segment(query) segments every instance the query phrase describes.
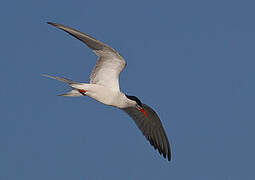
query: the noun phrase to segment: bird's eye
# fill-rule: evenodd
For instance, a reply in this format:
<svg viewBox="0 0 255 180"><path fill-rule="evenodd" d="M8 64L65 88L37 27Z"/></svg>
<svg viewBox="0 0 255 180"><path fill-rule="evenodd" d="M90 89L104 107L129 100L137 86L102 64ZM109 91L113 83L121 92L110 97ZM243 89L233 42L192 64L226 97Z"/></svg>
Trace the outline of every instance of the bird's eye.
<svg viewBox="0 0 255 180"><path fill-rule="evenodd" d="M134 96L130 96L126 95L127 98L136 102L138 106L139 105L141 107L142 107L142 103L141 102L138 98Z"/></svg>
<svg viewBox="0 0 255 180"><path fill-rule="evenodd" d="M142 104L140 100L138 98L136 102L138 106L142 107Z"/></svg>
<svg viewBox="0 0 255 180"><path fill-rule="evenodd" d="M144 108L142 106L142 103L140 101L136 101L136 106L140 108Z"/></svg>

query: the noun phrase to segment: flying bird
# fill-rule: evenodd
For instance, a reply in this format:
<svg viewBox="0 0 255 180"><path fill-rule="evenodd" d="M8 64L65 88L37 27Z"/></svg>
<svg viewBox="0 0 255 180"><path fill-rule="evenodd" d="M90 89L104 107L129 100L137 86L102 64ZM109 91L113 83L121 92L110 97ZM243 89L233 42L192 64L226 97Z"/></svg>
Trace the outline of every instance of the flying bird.
<svg viewBox="0 0 255 180"><path fill-rule="evenodd" d="M73 97L82 96L88 96L102 103L107 105L116 107L124 111L134 120L136 124L143 134L154 148L161 154L170 161L171 159L171 154L169 142L166 134L163 127L160 119L156 112L150 107L140 101L137 97L128 95L120 91L119 84L119 75L125 67L126 63L123 57L115 50L111 47L97 40L90 36L72 28L63 25L50 22L46 22L68 33L78 39L84 43L99 57L95 66L90 76L90 83L82 83L73 81L65 78L43 74L45 76L67 83L71 88L71 90L65 94L60 95L63 96L69 96Z"/></svg>

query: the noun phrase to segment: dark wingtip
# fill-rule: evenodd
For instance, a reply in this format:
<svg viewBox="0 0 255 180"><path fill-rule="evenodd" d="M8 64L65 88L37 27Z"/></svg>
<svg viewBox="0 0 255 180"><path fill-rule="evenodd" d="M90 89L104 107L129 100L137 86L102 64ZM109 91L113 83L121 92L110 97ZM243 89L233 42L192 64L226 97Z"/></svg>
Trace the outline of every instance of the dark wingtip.
<svg viewBox="0 0 255 180"><path fill-rule="evenodd" d="M46 22L46 23L51 25L54 26L58 26L58 24L51 22Z"/></svg>
<svg viewBox="0 0 255 180"><path fill-rule="evenodd" d="M169 150L168 156L168 160L170 163L171 159L171 152Z"/></svg>

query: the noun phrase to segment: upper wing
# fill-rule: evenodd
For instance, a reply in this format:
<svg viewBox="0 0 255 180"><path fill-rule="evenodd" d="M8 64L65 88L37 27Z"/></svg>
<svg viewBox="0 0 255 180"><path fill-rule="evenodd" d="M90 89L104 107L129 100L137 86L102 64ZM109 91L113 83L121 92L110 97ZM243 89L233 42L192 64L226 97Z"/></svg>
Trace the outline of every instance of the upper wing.
<svg viewBox="0 0 255 180"><path fill-rule="evenodd" d="M47 23L65 31L83 42L90 48L99 56L99 58L90 77L90 83L97 84L108 87L112 89L120 90L119 89L119 75L121 71L125 68L126 64L125 60L119 55L119 53L109 46L81 32L71 28L58 24L50 22Z"/></svg>
<svg viewBox="0 0 255 180"><path fill-rule="evenodd" d="M165 159L167 157L170 162L171 158L171 152L169 142L166 134L164 130L161 122L158 116L154 110L145 104L143 104L143 107L146 112L148 116L147 118L145 115L135 108L125 108L121 110L123 110L129 115L130 115L143 134L154 148L158 150L161 155L162 153Z"/></svg>

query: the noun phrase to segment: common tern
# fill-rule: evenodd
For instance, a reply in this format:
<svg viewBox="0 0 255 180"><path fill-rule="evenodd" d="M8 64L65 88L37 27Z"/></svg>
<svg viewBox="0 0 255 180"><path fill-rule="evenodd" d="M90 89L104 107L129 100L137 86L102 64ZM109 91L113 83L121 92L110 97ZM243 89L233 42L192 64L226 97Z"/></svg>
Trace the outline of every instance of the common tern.
<svg viewBox="0 0 255 180"><path fill-rule="evenodd" d="M69 96L73 97L78 96L88 96L102 103L107 105L116 107L124 111L134 120L136 124L143 134L154 148L161 154L170 161L171 159L171 152L169 142L166 134L163 127L160 119L156 112L149 106L141 102L138 98L134 96L130 96L120 91L119 84L119 75L125 67L126 63L123 57L115 50L111 47L97 40L90 36L72 28L59 24L50 22L46 22L68 33L78 39L84 43L99 57L93 71L90 76L90 83L82 83L73 81L65 78L43 74L45 76L67 83L71 88L71 90L65 94L60 95L63 96Z"/></svg>

